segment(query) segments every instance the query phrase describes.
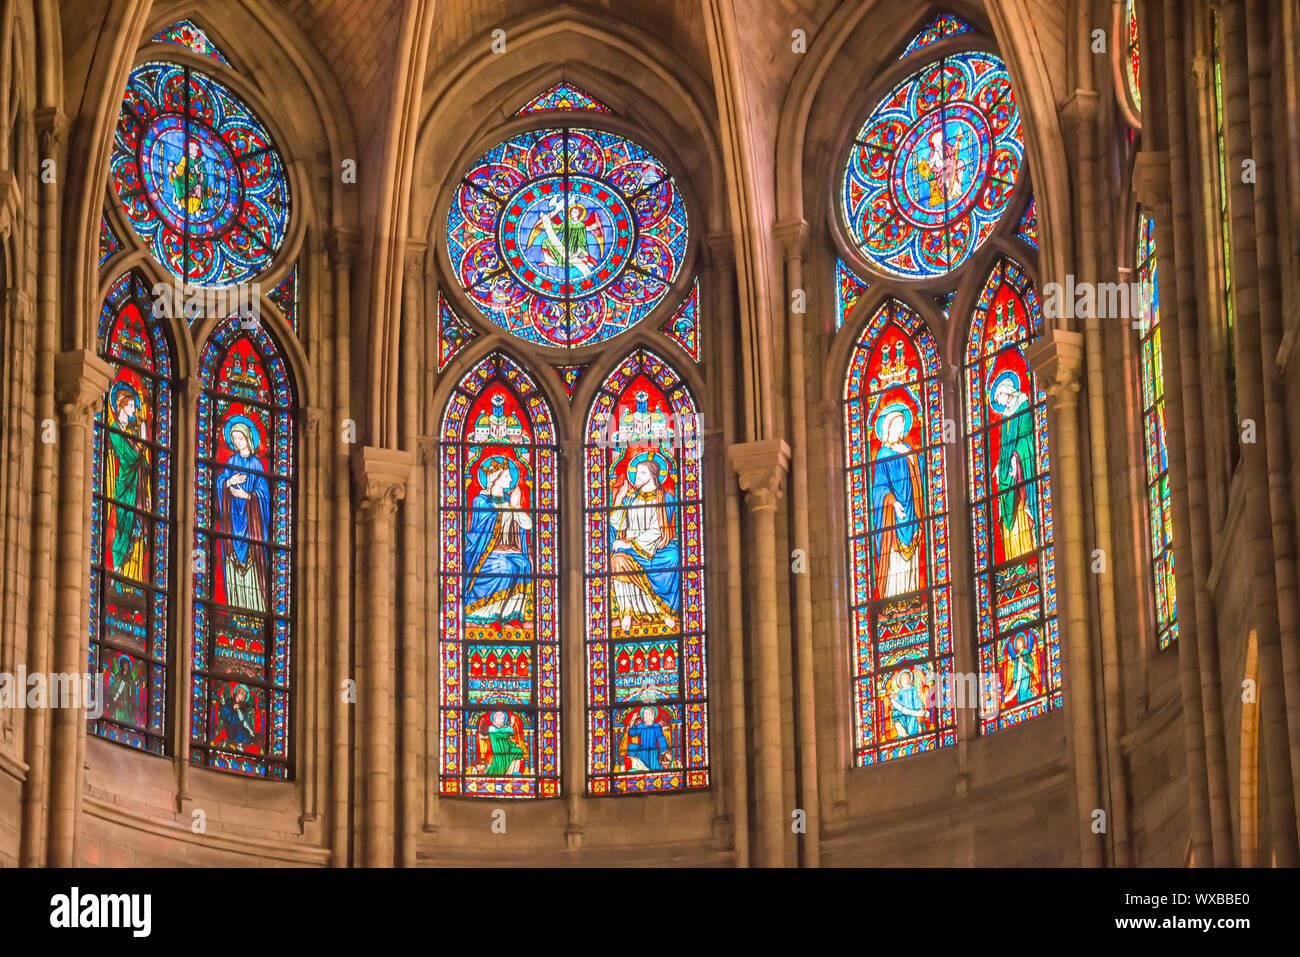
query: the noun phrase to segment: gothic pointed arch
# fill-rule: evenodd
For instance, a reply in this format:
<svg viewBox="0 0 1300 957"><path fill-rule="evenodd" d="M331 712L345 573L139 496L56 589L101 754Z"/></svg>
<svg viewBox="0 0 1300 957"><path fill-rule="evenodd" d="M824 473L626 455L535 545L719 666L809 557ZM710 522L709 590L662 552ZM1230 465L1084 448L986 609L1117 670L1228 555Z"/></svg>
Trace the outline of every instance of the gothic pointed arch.
<svg viewBox="0 0 1300 957"><path fill-rule="evenodd" d="M442 409L438 451L439 590L441 606L437 646L439 701L439 789L442 794L490 798L534 798L559 796L561 763L560 706L561 701L559 567L559 459L553 409L532 373L505 352L495 350L476 363L461 378Z"/></svg>

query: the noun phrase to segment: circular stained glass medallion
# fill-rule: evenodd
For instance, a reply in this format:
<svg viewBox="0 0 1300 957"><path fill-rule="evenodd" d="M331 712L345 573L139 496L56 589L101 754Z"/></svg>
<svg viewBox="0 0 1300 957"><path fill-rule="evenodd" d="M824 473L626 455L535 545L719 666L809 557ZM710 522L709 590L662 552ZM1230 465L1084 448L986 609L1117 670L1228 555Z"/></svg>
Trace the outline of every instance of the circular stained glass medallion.
<svg viewBox="0 0 1300 957"><path fill-rule="evenodd" d="M688 237L686 210L673 180L659 160L626 137L591 129L551 129L520 134L495 147L473 164L455 194L448 218L448 248L452 265L467 294L487 319L520 338L545 346L574 347L596 343L625 331L645 317L665 296L681 269Z"/></svg>
<svg viewBox="0 0 1300 957"><path fill-rule="evenodd" d="M186 281L202 285L224 285L245 281L265 271L284 242L291 202L283 162L263 123L233 93L211 78L178 64L145 63L131 73L116 130L111 166L114 185L131 228L163 266Z"/></svg>
<svg viewBox="0 0 1300 957"><path fill-rule="evenodd" d="M862 254L882 272L911 279L924 279L942 275L962 264L986 241L1005 212L1023 161L1023 140L1019 112L1004 63L992 53L968 52L938 60L898 84L874 110L857 135L847 163L842 208L849 235Z"/></svg>

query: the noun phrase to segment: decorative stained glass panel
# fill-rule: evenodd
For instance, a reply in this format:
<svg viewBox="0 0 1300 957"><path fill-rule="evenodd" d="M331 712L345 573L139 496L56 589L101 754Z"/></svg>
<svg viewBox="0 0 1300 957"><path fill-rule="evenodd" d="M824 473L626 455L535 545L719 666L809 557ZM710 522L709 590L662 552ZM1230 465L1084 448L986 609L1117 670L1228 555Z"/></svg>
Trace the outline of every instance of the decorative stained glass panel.
<svg viewBox="0 0 1300 957"><path fill-rule="evenodd" d="M933 20L909 43L900 56L900 59L936 42L947 37L974 32L973 28L962 19L950 15L940 15Z"/></svg>
<svg viewBox="0 0 1300 957"><path fill-rule="evenodd" d="M860 766L928 751L955 743L952 620L943 401L939 354L934 338L920 317L893 299L882 304L860 335L850 357L844 392L845 446L850 534L849 549L855 763Z"/></svg>
<svg viewBox="0 0 1300 957"><path fill-rule="evenodd" d="M851 239L870 263L884 273L909 279L926 279L942 275L962 264L989 238L1006 209L1021 168L1024 152L1021 118L1005 63L992 53L968 52L944 57L904 79L879 104L858 132L846 166L841 209Z"/></svg>
<svg viewBox="0 0 1300 957"><path fill-rule="evenodd" d="M622 333L644 318L667 294L683 263L687 245L687 212L675 182L660 160L627 138L599 130L566 128L531 131L511 137L475 161L454 195L448 222L449 255L453 266L470 299L488 320L524 340L540 345L566 348L594 344Z"/></svg>
<svg viewBox="0 0 1300 957"><path fill-rule="evenodd" d="M291 329L297 330L298 308L298 269L296 264L290 271L288 275L275 286L267 296L276 305Z"/></svg>
<svg viewBox="0 0 1300 957"><path fill-rule="evenodd" d="M700 359L699 292L699 283L697 278L693 283L690 293L673 316L662 328L662 332L681 346L694 361L698 363Z"/></svg>
<svg viewBox="0 0 1300 957"><path fill-rule="evenodd" d="M1030 204L1017 226L1016 235L1034 250L1038 250L1038 224L1036 210L1036 199L1031 199Z"/></svg>
<svg viewBox="0 0 1300 957"><path fill-rule="evenodd" d="M493 798L554 797L560 793L560 689L558 455L552 412L534 379L505 354L493 352L462 377L447 404L442 421L439 462L441 624L438 655L440 675L440 793Z"/></svg>
<svg viewBox="0 0 1300 957"><path fill-rule="evenodd" d="M988 733L1008 727L1060 706L1062 696L1046 397L1030 370L1023 350L1042 333L1038 293L1020 265L1000 258L983 287L973 316L966 360L966 413L977 636L981 679L981 732Z"/></svg>
<svg viewBox="0 0 1300 957"><path fill-rule="evenodd" d="M172 356L162 325L149 319L152 301L145 281L131 272L113 283L101 312L98 331L99 352L112 366L113 377L94 428L88 673L105 677L104 717L89 722L89 729L102 737L160 755L165 746L171 551L171 514L174 467Z"/></svg>
<svg viewBox="0 0 1300 957"><path fill-rule="evenodd" d="M558 83L542 94L529 101L516 115L549 111L589 111L603 113L612 113L610 109L602 104L593 97L572 84Z"/></svg>
<svg viewBox="0 0 1300 957"><path fill-rule="evenodd" d="M183 19L152 37L152 42L168 42L184 47L193 52L210 58L228 67L230 63L208 36L204 30L188 19Z"/></svg>
<svg viewBox="0 0 1300 957"><path fill-rule="evenodd" d="M553 368L560 380L568 397L572 399L580 379L588 367L585 363L576 365L558 365Z"/></svg>
<svg viewBox="0 0 1300 957"><path fill-rule="evenodd" d="M290 773L290 706L293 640L296 497L295 399L292 382L279 349L262 326L230 319L207 342L200 362L195 494L196 508L190 760L199 765L259 777L286 779Z"/></svg>
<svg viewBox="0 0 1300 957"><path fill-rule="evenodd" d="M594 795L675 791L709 786L703 502L700 425L695 399L673 368L653 352L641 348L623 360L604 381L591 406L585 425L584 511L587 707L587 790Z"/></svg>
<svg viewBox="0 0 1300 957"><path fill-rule="evenodd" d="M439 297L439 317L437 335L437 372L443 372L457 354L477 335L465 322L458 317L440 292Z"/></svg>
<svg viewBox="0 0 1300 957"><path fill-rule="evenodd" d="M263 122L225 86L202 73L177 64L149 62L132 70L116 129L111 160L111 179L131 228L160 264L184 281L204 285L224 285L242 282L266 270L284 241L290 212L289 187L282 160Z"/></svg>
<svg viewBox="0 0 1300 957"><path fill-rule="evenodd" d="M836 305L836 329L841 328L851 309L868 289L869 285L861 280L846 266L842 260L836 259L836 286L837 290Z"/></svg>
<svg viewBox="0 0 1300 957"><path fill-rule="evenodd" d="M1135 108L1141 110L1140 61L1139 30L1135 0L1126 0L1124 13L1127 36L1127 44L1125 50L1124 68L1129 91Z"/></svg>
<svg viewBox="0 0 1300 957"><path fill-rule="evenodd" d="M101 267L116 253L122 249L122 243L113 229L106 215L101 215L99 238L99 258L98 262Z"/></svg>
<svg viewBox="0 0 1300 957"><path fill-rule="evenodd" d="M1162 651L1177 637L1176 598L1173 558L1173 517L1169 485L1165 422L1165 401L1154 219L1144 213L1140 218L1138 279L1144 294L1150 298L1144 305L1139 346L1139 361L1149 525L1158 646Z"/></svg>

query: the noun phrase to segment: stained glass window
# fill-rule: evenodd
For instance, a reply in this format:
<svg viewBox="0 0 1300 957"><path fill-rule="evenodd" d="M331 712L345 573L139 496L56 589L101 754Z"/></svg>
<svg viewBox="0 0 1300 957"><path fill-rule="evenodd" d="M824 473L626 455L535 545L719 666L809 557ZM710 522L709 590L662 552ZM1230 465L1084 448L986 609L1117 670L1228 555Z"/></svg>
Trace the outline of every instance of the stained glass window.
<svg viewBox="0 0 1300 957"><path fill-rule="evenodd" d="M1036 200L1031 199L1030 204L1017 227L1016 234L1019 238L1036 251L1038 248L1038 223L1036 211Z"/></svg>
<svg viewBox="0 0 1300 957"><path fill-rule="evenodd" d="M588 367L587 363L574 365L557 365L553 367L562 384L567 396L572 399L580 379Z"/></svg>
<svg viewBox="0 0 1300 957"><path fill-rule="evenodd" d="M862 281L846 266L842 260L836 259L836 329L841 328L851 309L868 289L868 284Z"/></svg>
<svg viewBox="0 0 1300 957"><path fill-rule="evenodd" d="M906 47L900 57L905 57L918 50L951 36L974 32L972 27L967 23L959 18L949 15L940 15L931 21Z"/></svg>
<svg viewBox="0 0 1300 957"><path fill-rule="evenodd" d="M612 111L581 89L568 83L558 83L544 93L531 100L515 114L522 115L535 112L554 111L589 111L603 113L611 113Z"/></svg>
<svg viewBox="0 0 1300 957"><path fill-rule="evenodd" d="M1130 95L1136 109L1141 110L1140 65L1140 53L1138 23L1135 0L1126 0L1124 13L1127 42L1124 52L1124 69Z"/></svg>
<svg viewBox="0 0 1300 957"><path fill-rule="evenodd" d="M955 742L953 651L943 404L939 354L934 338L920 317L894 299L879 308L858 338L850 357L844 392L848 507L855 764L862 766L930 750Z"/></svg>
<svg viewBox="0 0 1300 957"><path fill-rule="evenodd" d="M1139 360L1148 508L1158 645L1163 650L1177 637L1176 598L1173 562L1173 520L1169 486L1165 423L1165 401L1154 219L1144 214L1140 218L1138 280L1149 301L1145 305L1141 328Z"/></svg>
<svg viewBox="0 0 1300 957"><path fill-rule="evenodd" d="M111 165L112 180L130 226L160 264L185 281L206 285L224 285L244 281L266 270L284 241L290 210L289 188L282 159L262 121L224 85L199 72L177 64L150 62L131 71L115 134Z"/></svg>
<svg viewBox="0 0 1300 957"><path fill-rule="evenodd" d="M295 265L286 277L277 284L267 295L279 310L291 329L297 329L298 295L298 285L297 266Z"/></svg>
<svg viewBox="0 0 1300 957"><path fill-rule="evenodd" d="M1023 161L1022 123L1004 61L991 53L967 52L944 57L906 78L885 97L859 130L846 165L841 210L852 241L871 264L887 274L910 279L938 277L960 265L989 238L1007 207Z"/></svg>
<svg viewBox="0 0 1300 957"><path fill-rule="evenodd" d="M230 66L229 61L209 38L204 30L187 18L156 34L151 42L168 42L184 47L195 53L208 57L226 66Z"/></svg>
<svg viewBox="0 0 1300 957"><path fill-rule="evenodd" d="M1240 424L1236 385L1235 348L1235 297L1233 278L1229 180L1227 172L1228 160L1225 133L1222 59L1220 42L1221 14L1217 9L1211 16L1213 49L1215 126L1219 231L1219 251L1223 297L1223 313L1226 330L1226 376L1231 405L1230 444L1230 458L1234 468L1240 457Z"/></svg>
<svg viewBox="0 0 1300 957"><path fill-rule="evenodd" d="M936 302L945 317L949 317L952 309L953 304L957 296L958 290L954 289L942 296L938 297Z"/></svg>
<svg viewBox="0 0 1300 957"><path fill-rule="evenodd" d="M981 292L972 321L966 360L966 417L979 668L982 680L980 727L986 733L1009 727L1059 706L1062 700L1046 397L1029 369L1024 350L1042 332L1038 293L1024 271L1012 261L998 260Z"/></svg>
<svg viewBox="0 0 1300 957"><path fill-rule="evenodd" d="M522 339L544 346L571 347L593 344L624 332L646 316L665 297L681 268L687 245L687 213L675 182L660 160L626 137L592 129L564 128L532 131L511 137L475 161L455 193L448 219L449 255L456 274L472 302L490 321Z"/></svg>
<svg viewBox="0 0 1300 957"><path fill-rule="evenodd" d="M705 642L704 529L700 430L695 398L670 365L654 353L641 348L622 361L603 383L590 408L585 427L584 501L588 791L592 794L624 794L702 788L709 784Z"/></svg>
<svg viewBox="0 0 1300 957"><path fill-rule="evenodd" d="M437 350L437 372L443 372L453 359L477 334L462 320L458 317L440 292L438 300L439 304L439 317L436 342Z"/></svg>
<svg viewBox="0 0 1300 957"><path fill-rule="evenodd" d="M89 673L107 675L103 717L89 722L89 729L105 738L158 754L164 753L171 552L171 513L174 467L172 358L162 325L149 319L152 300L146 283L132 272L112 285L100 315L98 336L100 354L112 365L113 377L94 427L91 559Z"/></svg>
<svg viewBox="0 0 1300 957"><path fill-rule="evenodd" d="M197 765L280 780L289 777L296 491L295 400L292 382L279 349L261 325L229 320L207 342L200 361L195 493L196 508L191 720L191 760Z"/></svg>
<svg viewBox="0 0 1300 957"><path fill-rule="evenodd" d="M441 741L440 790L442 794L502 798L553 797L560 791L560 648L558 583L558 454L552 413L538 384L515 361L498 352L477 363L459 382L447 405L442 422L439 458L441 595L440 662Z"/></svg>
<svg viewBox="0 0 1300 957"><path fill-rule="evenodd" d="M115 254L122 249L122 244L112 227L106 215L101 215L99 238L99 258L98 263L101 267Z"/></svg>
<svg viewBox="0 0 1300 957"><path fill-rule="evenodd" d="M661 330L666 335L682 347L693 360L698 363L700 359L699 292L699 282L696 278L689 294L678 309Z"/></svg>

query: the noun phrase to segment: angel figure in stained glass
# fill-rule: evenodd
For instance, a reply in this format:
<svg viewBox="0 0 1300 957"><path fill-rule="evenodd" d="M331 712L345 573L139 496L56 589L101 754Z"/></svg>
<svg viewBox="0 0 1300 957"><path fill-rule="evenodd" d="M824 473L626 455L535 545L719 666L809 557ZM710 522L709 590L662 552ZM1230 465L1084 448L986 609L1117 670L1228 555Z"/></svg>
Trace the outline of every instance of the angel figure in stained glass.
<svg viewBox="0 0 1300 957"><path fill-rule="evenodd" d="M1033 644L1026 639L1025 632L1020 632L1006 642L1002 665L1003 705L1014 705L1028 702L1041 693L1041 677L1035 657Z"/></svg>
<svg viewBox="0 0 1300 957"><path fill-rule="evenodd" d="M680 551L675 532L675 497L662 483L671 473L671 465L660 452L642 452L631 460L609 519L613 536L611 561L614 595L623 633L630 633L634 616L658 619L667 632L675 629L680 600Z"/></svg>
<svg viewBox="0 0 1300 957"><path fill-rule="evenodd" d="M233 687L220 688L215 735L212 744L242 751L256 748L256 719L254 705L248 686L236 683Z"/></svg>
<svg viewBox="0 0 1300 957"><path fill-rule="evenodd" d="M917 735L921 730L921 720L925 713L925 704L912 669L904 668L893 675L889 682L889 695L888 702L894 737L903 738Z"/></svg>
<svg viewBox="0 0 1300 957"><path fill-rule="evenodd" d="M552 200L549 214L540 215L529 236L528 247L532 247L540 241L543 263L550 268L571 268L584 279L595 270L604 254L605 238L599 217L594 213L590 214L583 204L575 203L565 211L565 197L557 196ZM598 252L594 256L591 251L593 244Z"/></svg>
<svg viewBox="0 0 1300 957"><path fill-rule="evenodd" d="M478 722L477 753L476 769L480 774L493 775L518 774L526 754L522 720L519 715L496 710L489 715L483 715Z"/></svg>

